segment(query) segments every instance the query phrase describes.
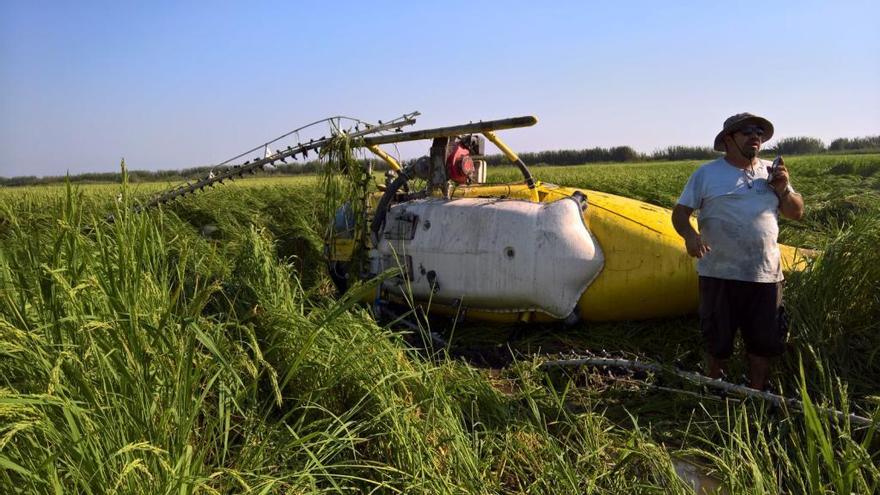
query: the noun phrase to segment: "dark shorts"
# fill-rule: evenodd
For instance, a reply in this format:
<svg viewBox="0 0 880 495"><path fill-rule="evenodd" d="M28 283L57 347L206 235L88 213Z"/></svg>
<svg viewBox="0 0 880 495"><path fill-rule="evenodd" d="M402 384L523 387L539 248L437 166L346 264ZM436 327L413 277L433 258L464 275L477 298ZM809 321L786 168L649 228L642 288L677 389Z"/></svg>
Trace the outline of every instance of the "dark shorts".
<svg viewBox="0 0 880 495"><path fill-rule="evenodd" d="M721 279L701 276L699 280L699 290L700 294L699 311L702 335L709 355L718 359L726 359L732 355L735 333L740 329L748 353L764 357L773 357L781 355L784 351L787 332L787 323L782 304L782 282L772 283L751 282Z"/></svg>

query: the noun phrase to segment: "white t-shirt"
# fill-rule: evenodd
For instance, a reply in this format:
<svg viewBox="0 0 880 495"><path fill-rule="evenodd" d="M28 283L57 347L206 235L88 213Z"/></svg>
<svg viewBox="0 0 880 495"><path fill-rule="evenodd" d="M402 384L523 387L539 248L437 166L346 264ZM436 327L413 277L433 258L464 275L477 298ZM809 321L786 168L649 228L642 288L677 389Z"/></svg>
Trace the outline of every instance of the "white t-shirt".
<svg viewBox="0 0 880 495"><path fill-rule="evenodd" d="M739 169L721 158L701 166L690 177L678 201L682 205L698 210L698 225L703 242L712 250L697 261L697 272L702 276L756 282L777 282L783 280L780 262L780 254L777 242L779 200L767 181L771 162L762 160L751 169Z"/></svg>

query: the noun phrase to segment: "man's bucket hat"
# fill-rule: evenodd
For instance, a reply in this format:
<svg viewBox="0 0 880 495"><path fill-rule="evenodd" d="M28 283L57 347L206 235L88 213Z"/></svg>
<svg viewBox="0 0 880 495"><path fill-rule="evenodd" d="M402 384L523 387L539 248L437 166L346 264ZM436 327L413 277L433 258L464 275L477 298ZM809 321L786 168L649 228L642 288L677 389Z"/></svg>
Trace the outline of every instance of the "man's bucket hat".
<svg viewBox="0 0 880 495"><path fill-rule="evenodd" d="M734 115L724 121L723 128L716 136L714 142L714 148L716 151L725 152L726 150L723 140L723 137L751 124L759 125L764 131L762 141L766 142L771 138L774 132L774 127L770 121L762 117L747 112Z"/></svg>

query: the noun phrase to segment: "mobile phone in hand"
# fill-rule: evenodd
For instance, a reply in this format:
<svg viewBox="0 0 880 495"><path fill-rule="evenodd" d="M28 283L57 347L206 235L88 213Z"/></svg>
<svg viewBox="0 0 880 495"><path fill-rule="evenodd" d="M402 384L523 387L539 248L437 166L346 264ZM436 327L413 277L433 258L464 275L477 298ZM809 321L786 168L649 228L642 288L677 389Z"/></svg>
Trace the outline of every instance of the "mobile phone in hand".
<svg viewBox="0 0 880 495"><path fill-rule="evenodd" d="M768 169L769 174L771 174L771 175L775 172L779 165L782 160L782 156L780 153L774 160L771 165Z"/></svg>

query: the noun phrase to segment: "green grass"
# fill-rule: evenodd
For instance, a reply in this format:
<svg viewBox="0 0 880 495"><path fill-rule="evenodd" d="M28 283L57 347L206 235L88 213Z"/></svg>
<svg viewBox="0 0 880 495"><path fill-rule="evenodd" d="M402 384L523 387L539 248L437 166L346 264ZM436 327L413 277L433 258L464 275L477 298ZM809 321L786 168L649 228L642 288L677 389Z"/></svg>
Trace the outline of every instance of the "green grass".
<svg viewBox="0 0 880 495"><path fill-rule="evenodd" d="M231 493L374 492L385 493L688 493L673 471L673 460L680 455L701 463L733 493L873 493L879 488L878 446L873 429L859 429L807 409L806 415L768 408L754 401L735 402L671 393L657 387L688 389L688 385L646 376L647 382L611 380L596 371L544 374L533 359L522 358L501 370L483 370L443 355L430 359L409 348L401 335L381 327L350 298L335 300L323 269L321 203L317 177L244 180L140 216L125 213L126 204L165 187L155 184L0 189L0 493ZM793 157L789 162L795 186L804 193L808 206L806 222L785 224L782 235L789 242L802 241L825 252L805 272L789 281L787 296L795 321L791 351L773 377L779 388L804 400L877 417L880 269L874 253L880 237L877 196L880 156ZM456 328L453 343L491 352L606 351L697 368L701 356L694 318L561 328ZM622 194L670 207L696 162L535 168L541 180ZM491 179L515 178L515 171L499 169ZM110 225L103 220L112 211L117 220Z"/></svg>

